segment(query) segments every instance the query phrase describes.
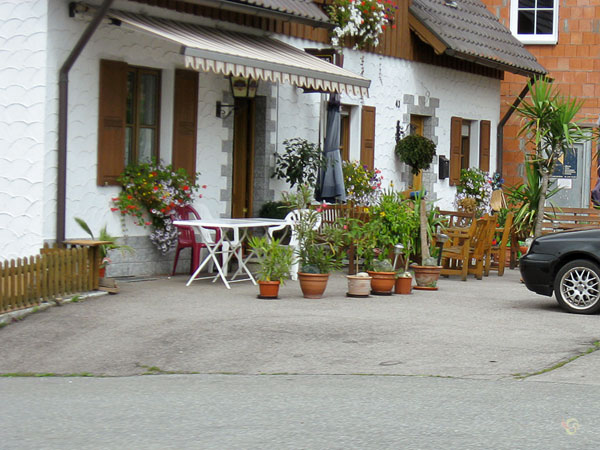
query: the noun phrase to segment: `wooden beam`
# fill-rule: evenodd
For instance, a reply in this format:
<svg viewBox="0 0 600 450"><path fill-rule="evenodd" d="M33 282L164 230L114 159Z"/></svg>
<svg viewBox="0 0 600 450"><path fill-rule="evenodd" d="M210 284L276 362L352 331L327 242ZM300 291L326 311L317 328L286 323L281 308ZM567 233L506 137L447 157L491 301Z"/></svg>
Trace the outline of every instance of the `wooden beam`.
<svg viewBox="0 0 600 450"><path fill-rule="evenodd" d="M412 14L409 11L408 20L410 29L415 32L420 39L424 42L431 46L434 50L436 54L440 55L444 53L447 49L447 45L443 42L432 32L424 25Z"/></svg>

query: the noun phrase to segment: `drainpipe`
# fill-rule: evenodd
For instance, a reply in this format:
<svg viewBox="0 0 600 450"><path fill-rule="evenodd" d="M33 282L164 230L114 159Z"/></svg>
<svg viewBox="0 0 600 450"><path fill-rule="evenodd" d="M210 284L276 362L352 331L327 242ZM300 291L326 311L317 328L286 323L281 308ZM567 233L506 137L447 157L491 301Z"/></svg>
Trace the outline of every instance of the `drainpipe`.
<svg viewBox="0 0 600 450"><path fill-rule="evenodd" d="M59 70L58 141L57 184L56 238L57 245L61 246L65 238L66 202L67 146L68 93L68 75L70 70L107 13L114 0L104 0L101 6L97 9L93 18L71 51L71 52Z"/></svg>
<svg viewBox="0 0 600 450"><path fill-rule="evenodd" d="M515 110L529 92L529 84L527 84L515 100L498 124L497 129L497 172L502 175L503 163L503 129ZM535 82L535 78L532 77L530 80L532 84Z"/></svg>

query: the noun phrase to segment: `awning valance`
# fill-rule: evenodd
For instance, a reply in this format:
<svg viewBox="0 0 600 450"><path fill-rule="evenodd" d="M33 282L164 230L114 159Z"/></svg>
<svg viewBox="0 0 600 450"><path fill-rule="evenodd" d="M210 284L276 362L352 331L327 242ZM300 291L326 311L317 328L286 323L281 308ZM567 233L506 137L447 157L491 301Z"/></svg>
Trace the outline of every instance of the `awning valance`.
<svg viewBox="0 0 600 450"><path fill-rule="evenodd" d="M275 82L288 83L301 87L319 91L344 93L356 96L367 96L370 80L309 54L298 48L268 36L249 34L213 28L161 18L144 16L127 12L110 10L108 16L140 31L146 32L181 45L186 68L229 75L249 77Z"/></svg>

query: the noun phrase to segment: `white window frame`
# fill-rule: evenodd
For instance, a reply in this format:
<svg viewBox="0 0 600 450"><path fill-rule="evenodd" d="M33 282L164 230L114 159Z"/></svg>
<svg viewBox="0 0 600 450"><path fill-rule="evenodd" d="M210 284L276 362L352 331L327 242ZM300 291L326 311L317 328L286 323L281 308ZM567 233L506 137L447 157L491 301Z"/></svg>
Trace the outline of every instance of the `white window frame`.
<svg viewBox="0 0 600 450"><path fill-rule="evenodd" d="M518 34L518 6L519 0L511 0L510 5L510 29L512 34L524 44L539 44L543 45L556 44L558 41L558 27L559 15L558 13L560 0L554 0L553 17L553 27L552 34L545 35L527 34Z"/></svg>

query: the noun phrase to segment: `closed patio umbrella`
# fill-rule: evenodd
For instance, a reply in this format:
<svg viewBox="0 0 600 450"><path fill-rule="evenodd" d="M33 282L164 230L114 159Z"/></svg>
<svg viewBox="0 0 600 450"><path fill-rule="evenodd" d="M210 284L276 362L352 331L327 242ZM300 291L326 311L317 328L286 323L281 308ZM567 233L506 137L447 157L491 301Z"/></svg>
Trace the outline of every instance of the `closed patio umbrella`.
<svg viewBox="0 0 600 450"><path fill-rule="evenodd" d="M315 198L319 201L326 201L331 203L338 202L346 202L346 196L342 168L342 161L340 151L340 98L339 94L330 94L327 109L327 116L326 133L323 151L327 165L319 170L319 174L318 181L315 192Z"/></svg>

